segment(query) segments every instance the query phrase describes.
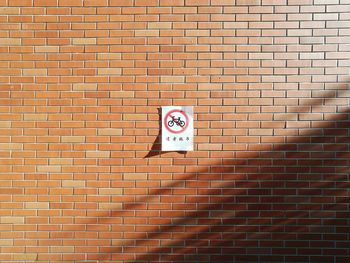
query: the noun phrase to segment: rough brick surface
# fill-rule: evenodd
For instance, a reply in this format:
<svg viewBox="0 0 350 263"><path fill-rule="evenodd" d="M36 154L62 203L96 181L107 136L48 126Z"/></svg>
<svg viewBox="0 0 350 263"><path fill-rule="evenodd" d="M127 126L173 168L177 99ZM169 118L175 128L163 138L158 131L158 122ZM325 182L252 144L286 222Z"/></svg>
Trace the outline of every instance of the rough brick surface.
<svg viewBox="0 0 350 263"><path fill-rule="evenodd" d="M116 262L230 263L235 262L350 262L349 180L350 168L349 106L350 0L93 0L0 0L0 259L1 263L28 262L77 262L81 263ZM167 105L193 105L195 113L195 151L186 153L161 153L159 142L159 107Z"/></svg>

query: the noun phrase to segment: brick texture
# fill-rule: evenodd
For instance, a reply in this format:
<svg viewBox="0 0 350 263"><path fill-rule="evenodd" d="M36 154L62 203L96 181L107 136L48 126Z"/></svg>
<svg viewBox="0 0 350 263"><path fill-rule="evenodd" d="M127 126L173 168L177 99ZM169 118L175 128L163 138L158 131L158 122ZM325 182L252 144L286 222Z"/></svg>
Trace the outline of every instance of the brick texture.
<svg viewBox="0 0 350 263"><path fill-rule="evenodd" d="M130 262L214 263L251 262L350 262L350 226L349 197L350 155L349 112L350 0L19 0L0 0L0 263L27 262L67 263ZM195 106L195 150L191 152L160 152L159 107L168 105Z"/></svg>

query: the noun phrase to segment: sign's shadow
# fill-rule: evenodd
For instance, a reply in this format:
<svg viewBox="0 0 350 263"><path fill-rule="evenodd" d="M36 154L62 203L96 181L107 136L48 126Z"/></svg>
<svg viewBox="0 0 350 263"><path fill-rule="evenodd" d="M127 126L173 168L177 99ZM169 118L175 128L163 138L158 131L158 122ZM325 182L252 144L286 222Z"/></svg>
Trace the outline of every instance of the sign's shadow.
<svg viewBox="0 0 350 263"><path fill-rule="evenodd" d="M158 117L159 115L158 123L159 131L157 136L153 143L151 148L150 150L144 158L150 158L155 156L159 156L166 153L175 152L183 155L187 153L187 151L162 151L161 147L162 135L162 109L160 108L158 108Z"/></svg>

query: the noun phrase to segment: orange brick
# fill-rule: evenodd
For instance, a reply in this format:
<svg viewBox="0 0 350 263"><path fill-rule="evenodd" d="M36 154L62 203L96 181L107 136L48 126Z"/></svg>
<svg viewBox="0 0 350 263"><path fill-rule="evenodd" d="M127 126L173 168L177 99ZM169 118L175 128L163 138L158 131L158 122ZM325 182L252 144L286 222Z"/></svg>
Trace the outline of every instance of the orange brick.
<svg viewBox="0 0 350 263"><path fill-rule="evenodd" d="M59 50L59 47L57 46L36 46L35 48L35 52L40 53L47 53L56 52L56 54Z"/></svg>
<svg viewBox="0 0 350 263"><path fill-rule="evenodd" d="M184 4L184 0L159 0L161 6L183 6Z"/></svg>
<svg viewBox="0 0 350 263"><path fill-rule="evenodd" d="M106 6L108 5L108 1L106 0L84 0L84 6Z"/></svg>
<svg viewBox="0 0 350 263"><path fill-rule="evenodd" d="M34 6L57 6L58 2L58 0L34 0Z"/></svg>
<svg viewBox="0 0 350 263"><path fill-rule="evenodd" d="M160 0L135 0L135 6L157 6L159 1Z"/></svg>
<svg viewBox="0 0 350 263"><path fill-rule="evenodd" d="M113 6L132 6L133 4L133 0L110 0L110 5Z"/></svg>
<svg viewBox="0 0 350 263"><path fill-rule="evenodd" d="M32 1L30 0L8 0L9 7L10 6L20 6L18 7L25 6L32 6Z"/></svg>
<svg viewBox="0 0 350 263"><path fill-rule="evenodd" d="M98 75L120 75L121 73L121 69L119 68L99 68L98 71Z"/></svg>
<svg viewBox="0 0 350 263"><path fill-rule="evenodd" d="M83 0L58 0L59 7L60 6L83 6Z"/></svg>

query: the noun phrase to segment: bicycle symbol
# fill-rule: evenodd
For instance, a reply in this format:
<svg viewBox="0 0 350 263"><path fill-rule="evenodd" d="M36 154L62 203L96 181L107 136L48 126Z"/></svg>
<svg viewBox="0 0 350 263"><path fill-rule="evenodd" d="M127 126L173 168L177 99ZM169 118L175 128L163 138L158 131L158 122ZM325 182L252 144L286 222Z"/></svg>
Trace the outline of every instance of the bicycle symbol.
<svg viewBox="0 0 350 263"><path fill-rule="evenodd" d="M169 127L173 127L175 123L177 126L184 127L186 123L184 122L186 121L181 120L181 117L176 118L176 117L170 115L170 116L172 119L168 121L168 125Z"/></svg>
<svg viewBox="0 0 350 263"><path fill-rule="evenodd" d="M164 121L164 127L170 132L174 134L179 134L184 132L187 128L189 123L189 119L187 115L184 111L177 109L173 109L165 114Z"/></svg>

